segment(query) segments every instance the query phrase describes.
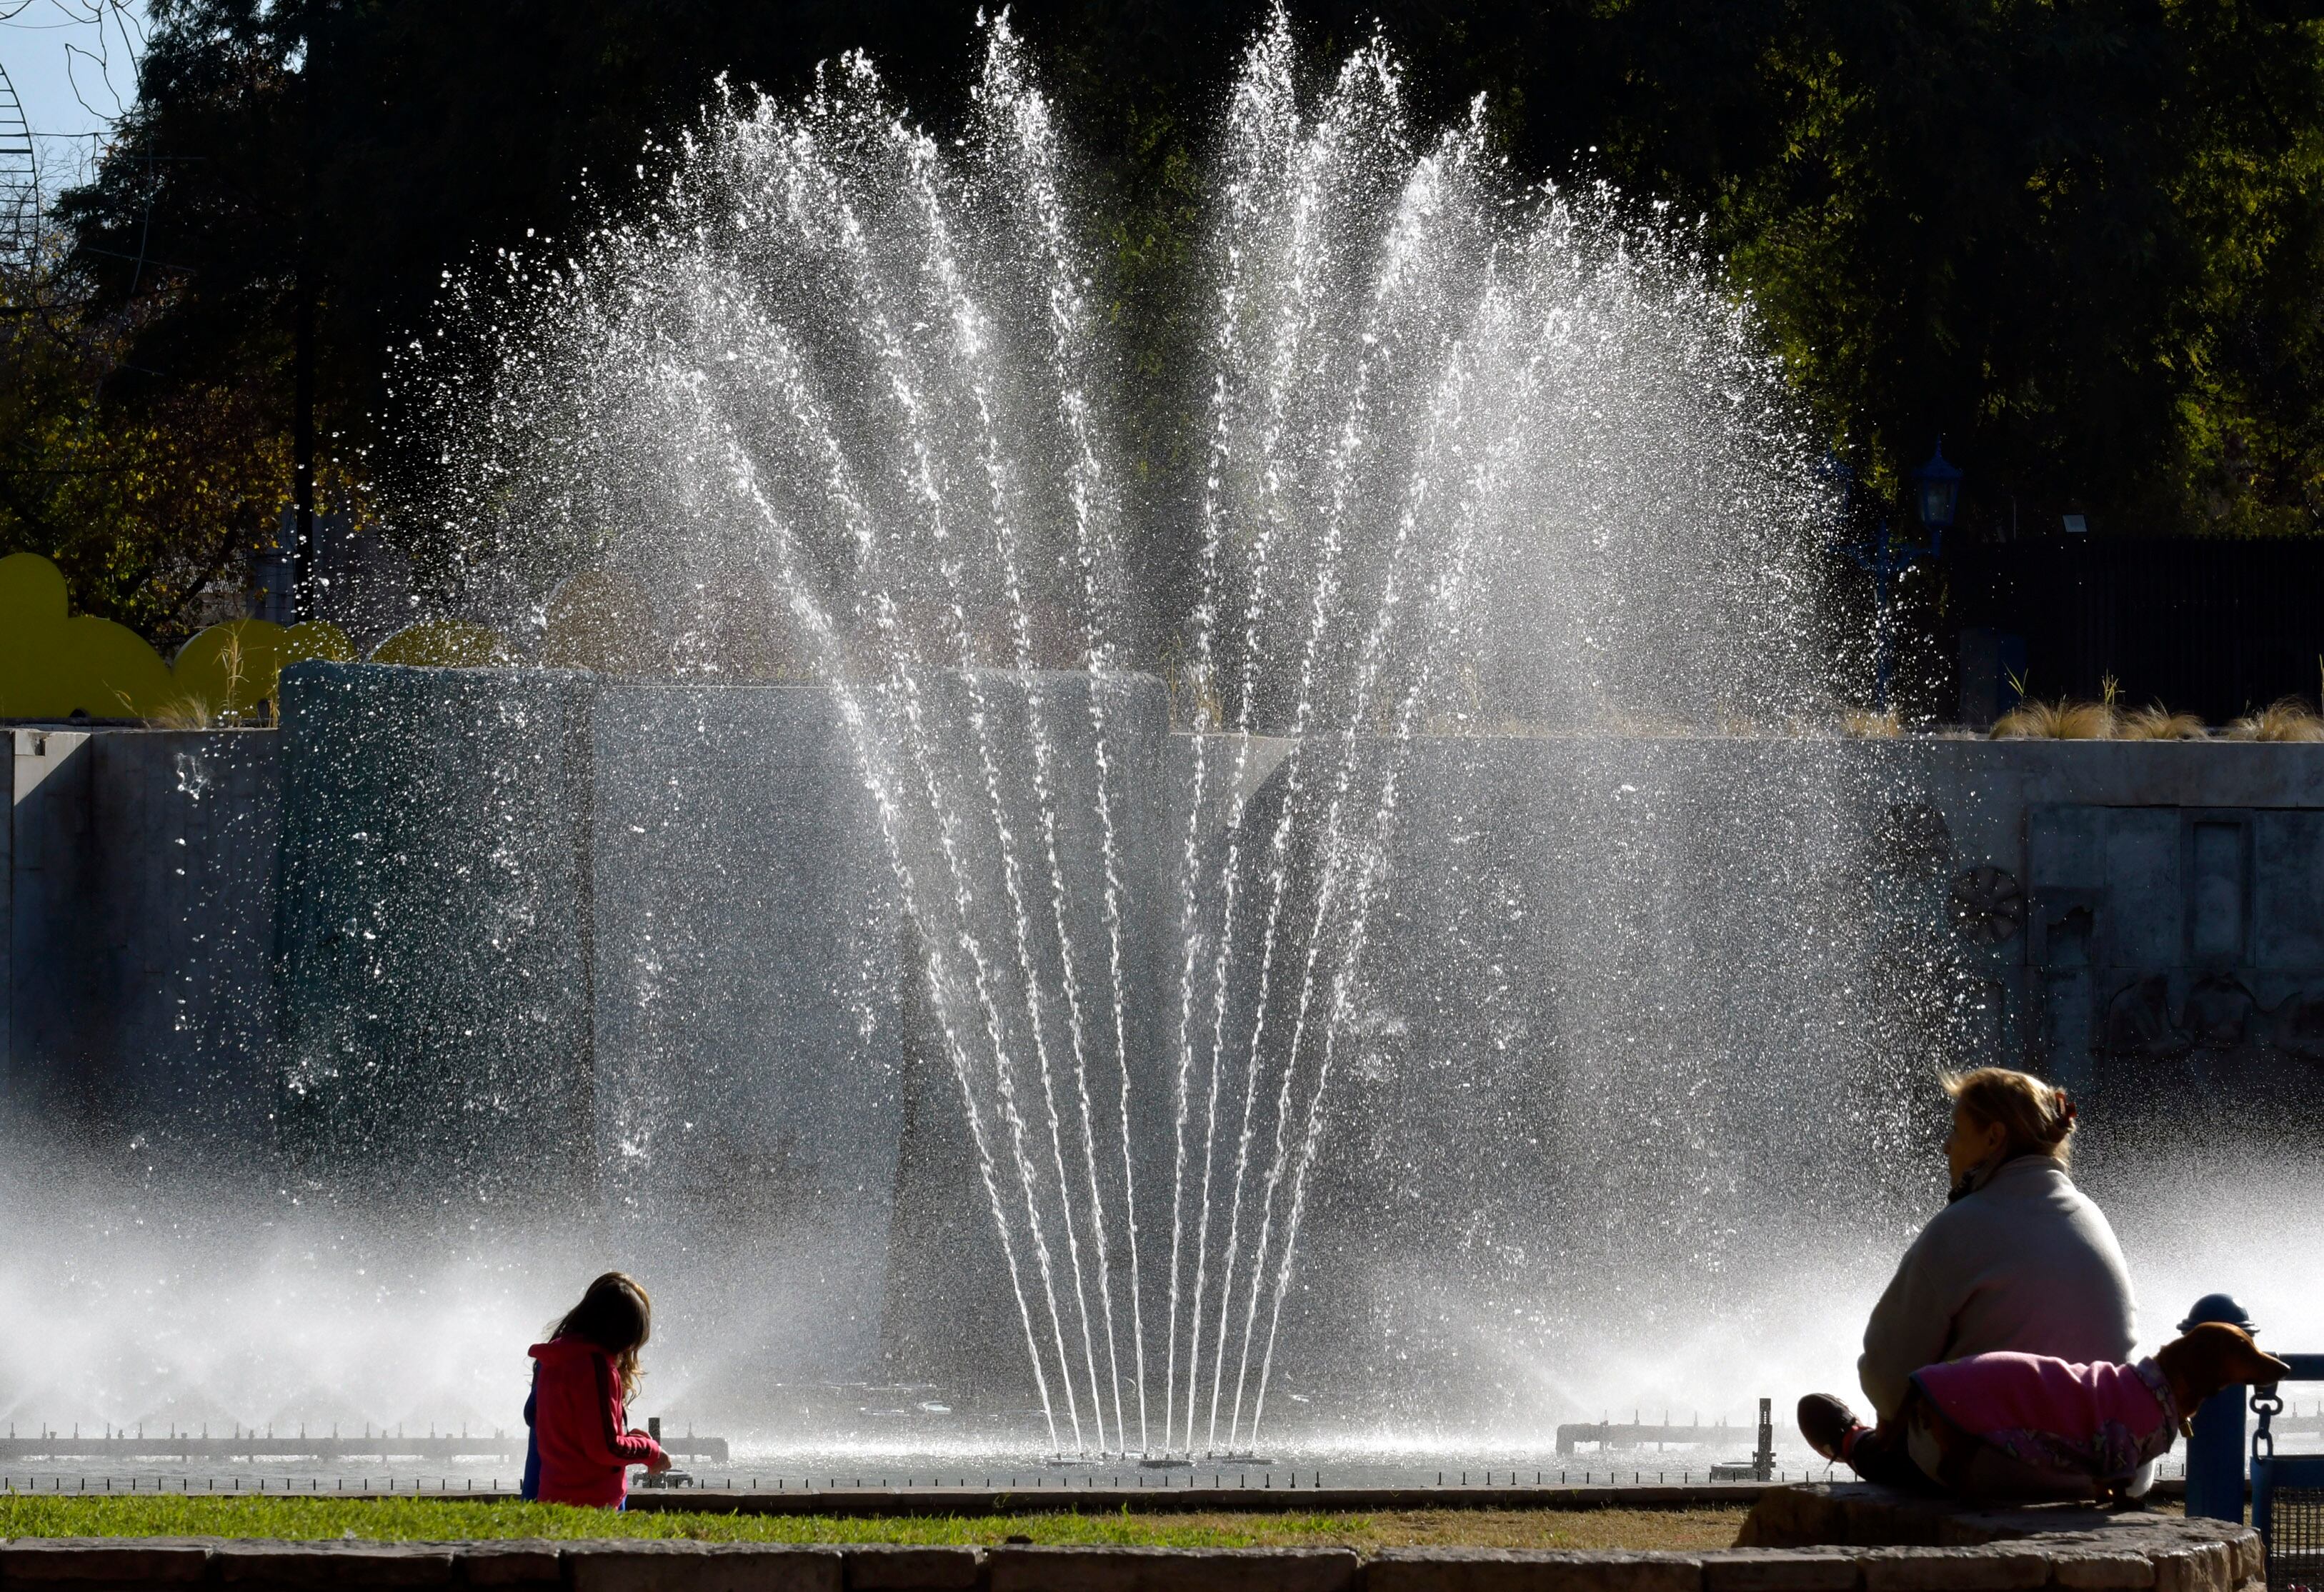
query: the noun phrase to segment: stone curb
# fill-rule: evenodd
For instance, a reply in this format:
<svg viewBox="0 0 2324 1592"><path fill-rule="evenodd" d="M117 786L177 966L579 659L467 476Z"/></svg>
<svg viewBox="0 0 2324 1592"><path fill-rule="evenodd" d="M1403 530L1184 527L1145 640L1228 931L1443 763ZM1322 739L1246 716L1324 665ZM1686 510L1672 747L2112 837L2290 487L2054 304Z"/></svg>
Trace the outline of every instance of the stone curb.
<svg viewBox="0 0 2324 1592"><path fill-rule="evenodd" d="M1354 1592L1363 1569L1357 1553L1344 1549L1227 1549L1099 1548L1012 1546L984 1550L987 1592Z"/></svg>
<svg viewBox="0 0 2324 1592"><path fill-rule="evenodd" d="M1703 1584L1705 1555L1637 1551L1536 1551L1447 1548L1382 1550L1368 1565L1367 1592L1699 1592Z"/></svg>
<svg viewBox="0 0 2324 1592"><path fill-rule="evenodd" d="M850 1546L844 1552L847 1592L967 1592L978 1587L984 1557L976 1547Z"/></svg>
<svg viewBox="0 0 2324 1592"><path fill-rule="evenodd" d="M714 1544L671 1541L576 1542L563 1550L564 1582L571 1592L842 1592L844 1560L839 1549L807 1545Z"/></svg>

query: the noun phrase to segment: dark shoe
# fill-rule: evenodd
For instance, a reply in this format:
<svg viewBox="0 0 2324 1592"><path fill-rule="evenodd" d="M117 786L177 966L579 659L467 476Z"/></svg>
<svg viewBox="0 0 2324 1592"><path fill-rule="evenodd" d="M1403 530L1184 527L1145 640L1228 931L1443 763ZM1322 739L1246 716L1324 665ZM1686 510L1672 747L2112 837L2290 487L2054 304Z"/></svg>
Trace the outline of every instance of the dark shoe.
<svg viewBox="0 0 2324 1592"><path fill-rule="evenodd" d="M1797 1427L1804 1441L1826 1460L1840 1460L1849 1435L1863 1426L1850 1407L1834 1395L1812 1393L1799 1399L1796 1413Z"/></svg>

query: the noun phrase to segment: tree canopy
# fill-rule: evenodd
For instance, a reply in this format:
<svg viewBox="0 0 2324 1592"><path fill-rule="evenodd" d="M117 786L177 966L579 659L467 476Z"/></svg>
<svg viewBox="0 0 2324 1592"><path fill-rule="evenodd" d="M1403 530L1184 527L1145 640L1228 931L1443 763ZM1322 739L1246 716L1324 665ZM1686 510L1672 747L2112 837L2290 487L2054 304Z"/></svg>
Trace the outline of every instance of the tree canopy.
<svg viewBox="0 0 2324 1592"><path fill-rule="evenodd" d="M2292 0L1323 0L1294 12L1320 66L1378 29L1400 50L1426 112L1450 118L1479 94L1521 172L1562 181L1602 179L1693 217L1750 295L1838 454L1886 491L1938 439L1969 471L1965 529L1989 537L2082 511L2098 534L2310 534L2324 521L2324 7ZM278 494L307 346L321 469L376 482L399 425L384 377L392 348L427 324L446 271L643 199L641 146L683 129L724 78L790 95L841 50L868 50L915 115L940 126L959 115L975 45L975 0L158 0L137 100L93 181L64 202L74 313L114 351L101 375L19 340L12 403L80 420L191 457L232 412L237 471ZM1030 1L1015 14L1091 161L1133 356L1158 369L1177 347L1184 269L1202 225L1201 152L1240 44L1264 18L1250 0ZM0 546L56 553L77 511L33 502L24 483L69 466L19 446L0 463ZM79 585L82 603L157 631L179 621L127 579ZM222 499L201 522L117 507L118 539L217 539ZM1148 415L1141 442L1158 468L1177 443L1171 416ZM273 511L250 484L246 533L266 530ZM152 549L116 563L159 567Z"/></svg>

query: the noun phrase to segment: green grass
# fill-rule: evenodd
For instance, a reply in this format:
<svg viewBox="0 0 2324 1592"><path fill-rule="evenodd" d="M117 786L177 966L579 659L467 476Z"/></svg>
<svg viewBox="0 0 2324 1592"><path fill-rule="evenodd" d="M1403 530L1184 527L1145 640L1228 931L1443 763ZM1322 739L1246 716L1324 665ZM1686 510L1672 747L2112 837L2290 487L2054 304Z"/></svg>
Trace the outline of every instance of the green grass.
<svg viewBox="0 0 2324 1592"><path fill-rule="evenodd" d="M1739 1507L1681 1510L1423 1510L1368 1514L1052 1512L1001 1516L870 1517L590 1510L560 1505L411 1499L247 1498L177 1495L89 1497L0 1493L0 1539L73 1536L197 1536L296 1540L448 1541L502 1538L645 1539L825 1543L998 1544L1013 1536L1045 1544L1141 1545L1175 1547L1476 1545L1514 1547L1698 1549L1729 1545L1744 1515Z"/></svg>

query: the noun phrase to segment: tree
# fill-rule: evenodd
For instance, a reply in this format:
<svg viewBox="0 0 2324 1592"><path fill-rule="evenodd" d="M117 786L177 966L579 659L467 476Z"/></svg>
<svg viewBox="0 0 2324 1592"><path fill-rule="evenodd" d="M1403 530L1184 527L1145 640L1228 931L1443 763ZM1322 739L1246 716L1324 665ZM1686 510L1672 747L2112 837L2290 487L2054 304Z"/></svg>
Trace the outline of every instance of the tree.
<svg viewBox="0 0 2324 1592"><path fill-rule="evenodd" d="M1476 4L1395 8L1388 23L1447 110L1481 87L1526 170L1594 173L1702 216L1740 286L1753 292L1796 377L1858 471L1890 486L1942 436L1971 469L1971 520L1993 529L2021 515L2084 508L2102 532L2311 531L2320 528L2317 310L2324 302L2324 34L2316 5L2112 0L2070 7L2018 0L1630 0L1603 7Z"/></svg>
<svg viewBox="0 0 2324 1592"><path fill-rule="evenodd" d="M1572 180L1601 177L1703 220L1834 441L1867 481L1889 486L1941 436L1971 473L1965 518L1973 533L2079 508L2101 532L2314 531L2324 501L2324 391L2314 374L2324 286L2324 34L2306 0L1430 0L1388 6L1325 0L1299 13L1320 62L1379 27L1405 53L1429 115L1453 116L1481 91L1521 172ZM124 318L127 350L106 401L161 425L179 388L244 391L292 442L310 412L324 468L382 481L404 429L383 382L390 350L425 327L447 270L573 232L598 211L651 202L640 150L696 117L721 75L789 95L841 49L868 49L914 114L940 127L958 117L974 43L974 0L745 5L737 1L158 0L137 102L96 179L63 207L95 315ZM1185 354L1190 259L1203 223L1202 149L1240 42L1261 19L1250 0L1143 0L1094 8L1036 0L1018 14L1089 154L1116 269L1116 312L1148 374ZM1135 419L1146 468L1167 475L1187 447L1186 418L1148 399Z"/></svg>
<svg viewBox="0 0 2324 1592"><path fill-rule="evenodd" d="M167 312L167 296L148 297L133 312L95 312L70 279L37 262L0 277L0 550L42 552L62 568L81 611L128 624L159 643L176 640L197 628L198 601L215 582L238 587L244 558L263 538L287 483L285 444L264 371L238 373L224 382L171 385L130 406L116 396L141 317Z"/></svg>

